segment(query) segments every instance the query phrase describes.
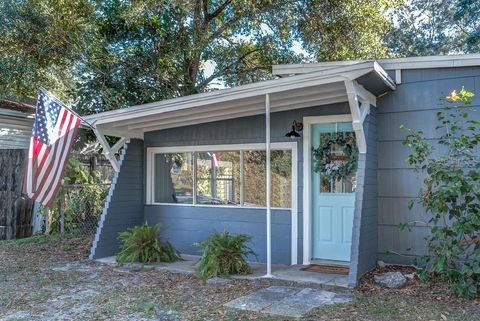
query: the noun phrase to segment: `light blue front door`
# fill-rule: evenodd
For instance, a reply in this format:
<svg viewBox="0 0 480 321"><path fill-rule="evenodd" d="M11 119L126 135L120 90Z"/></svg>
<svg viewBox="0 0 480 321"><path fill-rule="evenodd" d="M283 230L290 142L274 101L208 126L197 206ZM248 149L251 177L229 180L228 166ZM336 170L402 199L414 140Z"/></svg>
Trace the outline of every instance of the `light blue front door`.
<svg viewBox="0 0 480 321"><path fill-rule="evenodd" d="M350 260L355 197L356 173L353 173L342 179L336 180L329 180L320 172L315 172L312 166L311 176L312 242L312 259L323 260L348 261ZM351 123L322 123L320 124L313 124L311 130L311 147L316 148L322 145L325 147L325 141L334 133L347 136L354 139L354 134ZM342 148L336 144L331 144L328 149L334 157L336 162L342 162L345 158ZM312 158L312 165L315 164Z"/></svg>

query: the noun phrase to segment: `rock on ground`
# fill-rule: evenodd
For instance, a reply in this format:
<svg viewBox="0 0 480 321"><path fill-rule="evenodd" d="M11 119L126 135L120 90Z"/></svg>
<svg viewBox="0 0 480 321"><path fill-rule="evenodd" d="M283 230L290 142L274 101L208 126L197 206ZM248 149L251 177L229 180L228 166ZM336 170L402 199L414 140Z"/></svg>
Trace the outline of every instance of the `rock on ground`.
<svg viewBox="0 0 480 321"><path fill-rule="evenodd" d="M206 284L225 285L229 284L233 281L230 279L218 277L214 277L209 279L206 282Z"/></svg>
<svg viewBox="0 0 480 321"><path fill-rule="evenodd" d="M382 286L389 288L398 288L396 289L403 287L407 281L407 280L403 274L399 272L388 272L383 274L375 275L374 278L374 282Z"/></svg>

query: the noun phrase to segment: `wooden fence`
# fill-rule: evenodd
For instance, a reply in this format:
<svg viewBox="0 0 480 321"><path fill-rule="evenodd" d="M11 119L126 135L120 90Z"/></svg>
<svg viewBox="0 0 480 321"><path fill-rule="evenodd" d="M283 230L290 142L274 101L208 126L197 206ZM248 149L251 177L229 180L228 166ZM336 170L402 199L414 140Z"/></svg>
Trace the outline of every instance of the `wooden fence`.
<svg viewBox="0 0 480 321"><path fill-rule="evenodd" d="M32 222L33 202L22 195L22 183L24 167L28 151L24 150L0 150L0 240L20 238L30 236L32 232Z"/></svg>
<svg viewBox="0 0 480 321"><path fill-rule="evenodd" d="M35 205L33 202L22 194L22 187L23 173L27 159L28 150L0 149L0 240L5 240L21 238L31 236L35 225L36 232L43 230L49 230L49 224L44 224L46 218L47 222L53 218L43 216L43 220L39 222L39 218L43 215L36 210L40 207ZM71 156L72 159L77 159L90 171L98 171L100 174L100 180L107 184L99 184L98 187L107 190L112 176L113 170L109 162L103 155L95 154L84 154L74 151ZM89 219L89 225L81 225L89 227L89 234L98 222L98 214L97 206L87 210L83 210L81 215L86 215ZM72 208L70 203L85 201L79 199L67 198L62 206L66 206L68 209ZM90 186L75 186L75 188L69 186L65 189L71 192L76 190L81 191L85 190ZM90 206L90 201L85 203ZM78 194L71 193L73 196ZM56 203L53 207L57 207ZM95 218L97 221L93 222Z"/></svg>

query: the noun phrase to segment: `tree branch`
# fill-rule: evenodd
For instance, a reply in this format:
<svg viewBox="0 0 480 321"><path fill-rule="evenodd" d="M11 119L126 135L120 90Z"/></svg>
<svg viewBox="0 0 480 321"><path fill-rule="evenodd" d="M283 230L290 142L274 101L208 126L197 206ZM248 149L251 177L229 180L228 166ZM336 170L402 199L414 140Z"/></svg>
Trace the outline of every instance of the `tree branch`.
<svg viewBox="0 0 480 321"><path fill-rule="evenodd" d="M230 64L226 67L219 71L213 74L209 77L205 79L199 84L196 86L196 90L200 90L206 86L212 81L217 78L224 75L228 72L232 70L232 68L240 63L248 56L254 53L259 51L261 49L256 49L248 52L239 57L236 61ZM258 67L254 67L253 69L252 67L252 71L258 69Z"/></svg>
<svg viewBox="0 0 480 321"><path fill-rule="evenodd" d="M214 12L210 13L208 13L208 6L205 6L206 8L205 12L206 16L205 21L206 19L206 24L219 15L224 11L227 6L231 4L232 1L231 0L227 0L219 6Z"/></svg>

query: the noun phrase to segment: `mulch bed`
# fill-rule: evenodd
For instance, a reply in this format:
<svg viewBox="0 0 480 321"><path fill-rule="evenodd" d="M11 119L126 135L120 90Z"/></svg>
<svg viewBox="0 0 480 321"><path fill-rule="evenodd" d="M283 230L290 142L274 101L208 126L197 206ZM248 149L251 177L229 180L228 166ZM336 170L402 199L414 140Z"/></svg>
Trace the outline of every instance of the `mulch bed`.
<svg viewBox="0 0 480 321"><path fill-rule="evenodd" d="M388 289L376 284L373 279L373 276L379 274L389 272L400 272L403 274L407 274L416 273L416 268L412 266L392 265L387 265L384 267L377 267L362 277L357 288L358 291L364 293L372 292L389 294L387 293L395 293L408 295L414 297L419 297L436 301L440 301L446 303L461 303L467 301L471 301L455 295L451 290L448 285L442 282L438 279L433 279L427 283L422 282L416 275L413 280L408 280L405 286L400 289ZM473 301L480 304L480 295Z"/></svg>

